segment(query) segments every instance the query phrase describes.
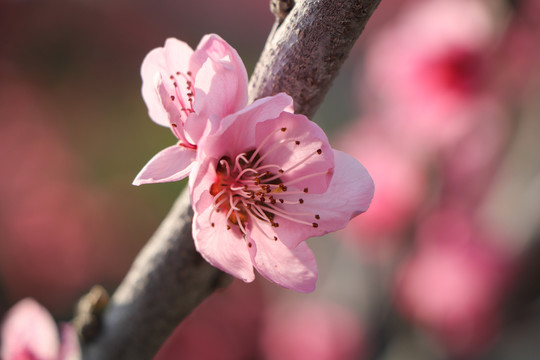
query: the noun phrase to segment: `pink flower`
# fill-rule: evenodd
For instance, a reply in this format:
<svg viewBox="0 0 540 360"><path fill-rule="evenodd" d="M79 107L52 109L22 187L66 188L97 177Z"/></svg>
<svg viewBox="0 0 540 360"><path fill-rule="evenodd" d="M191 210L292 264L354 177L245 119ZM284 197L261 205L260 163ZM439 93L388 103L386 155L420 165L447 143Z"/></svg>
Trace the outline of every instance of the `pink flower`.
<svg viewBox="0 0 540 360"><path fill-rule="evenodd" d="M509 279L511 271L511 256L495 245L492 237L477 229L471 224L470 216L447 210L434 215L421 227L419 237L419 247L416 253L399 268L397 279L397 293L398 306L408 317L422 325L429 330L454 353L472 353L483 348L496 333L499 325L498 306Z"/></svg>
<svg viewBox="0 0 540 360"><path fill-rule="evenodd" d="M154 49L144 59L141 69L141 75L143 80L142 94L148 108L151 119L160 125L170 127L173 133L179 139L178 143L159 152L148 162L134 180L133 185L176 181L188 176L195 159L198 141L208 121L215 127L223 117L241 109L247 105L247 74L241 59L233 48L218 36L213 34L204 36L195 51L182 41L172 38L167 39L164 47Z"/></svg>
<svg viewBox="0 0 540 360"><path fill-rule="evenodd" d="M81 358L80 348L75 331L70 325L64 324L61 331L62 339L59 339L57 328L55 323L48 311L32 299L26 298L17 303L7 314L4 322L2 326L1 341L2 346L0 354L3 360L75 360Z"/></svg>
<svg viewBox="0 0 540 360"><path fill-rule="evenodd" d="M380 124L383 120L376 117L361 118L353 127L346 128L340 142L344 150L356 158L370 170L371 175L377 185L377 189L370 206L370 211L363 216L352 220L347 229L357 236L357 241L365 242L371 240L379 241L386 235L395 235L405 230L412 222L427 196L428 182L423 160L400 142L400 138L389 136ZM375 246L382 244L364 244Z"/></svg>
<svg viewBox="0 0 540 360"><path fill-rule="evenodd" d="M392 25L375 37L367 55L365 76L371 90L376 97L378 109L386 113L385 118L390 120L388 126L398 133L415 139L432 146L444 145L453 141L467 131L470 123L474 121L468 111L484 98L493 96L493 92L489 88L490 53L493 53L496 36L496 28L495 19L483 2L464 0L437 0L433 1L422 1L412 6Z"/></svg>
<svg viewBox="0 0 540 360"><path fill-rule="evenodd" d="M252 286L245 286L240 280L236 280L223 291L216 291L193 311L187 318L183 320L163 345L152 360L169 360L173 359L192 360L223 360L256 359L259 332L265 301L261 287L256 284Z"/></svg>
<svg viewBox="0 0 540 360"><path fill-rule="evenodd" d="M267 312L267 320L261 336L261 346L266 360L300 360L304 359L317 360L343 360L362 359L365 348L363 329L355 318L355 314L346 308L330 303L319 301L295 301L276 305Z"/></svg>
<svg viewBox="0 0 540 360"><path fill-rule="evenodd" d="M209 263L247 282L254 280L253 266L266 278L284 287L306 292L314 290L317 275L317 270L314 256L303 240L343 228L351 218L365 211L371 200L374 188L370 176L360 163L347 155L331 148L323 131L303 115L296 115L286 111L292 104L292 99L284 93L258 100L246 108L223 119L219 129L202 137L196 164L190 177L191 198L194 209L193 234L197 249Z"/></svg>

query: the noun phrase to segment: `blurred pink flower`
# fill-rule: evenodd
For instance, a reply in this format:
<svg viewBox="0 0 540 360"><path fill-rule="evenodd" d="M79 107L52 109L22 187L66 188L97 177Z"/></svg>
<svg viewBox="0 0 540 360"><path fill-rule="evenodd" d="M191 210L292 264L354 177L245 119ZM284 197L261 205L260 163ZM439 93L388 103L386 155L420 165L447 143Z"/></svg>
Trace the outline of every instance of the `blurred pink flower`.
<svg viewBox="0 0 540 360"><path fill-rule="evenodd" d="M257 340L259 336L265 300L257 282L246 287L241 281L234 281L231 285L214 293L195 309L175 330L160 349L153 360L169 360L173 359L192 360L226 360L255 359L257 352Z"/></svg>
<svg viewBox="0 0 540 360"><path fill-rule="evenodd" d="M331 148L323 131L306 117L287 112L293 100L284 93L258 100L246 108L223 119L219 129L203 136L190 180L191 199L194 209L193 234L197 249L209 263L247 282L254 280L253 266L266 278L284 287L306 292L314 290L317 277L317 269L313 254L304 241L309 237L322 235L345 227L349 220L367 209L373 195L373 183L368 173L359 162L347 155Z"/></svg>
<svg viewBox="0 0 540 360"><path fill-rule="evenodd" d="M381 121L377 118L368 117L362 119L353 126L344 130L339 142L342 149L357 159L369 169L377 190L374 195L369 211L361 217L353 219L347 227L348 232L358 241L369 247L382 245L369 242L378 242L381 236L390 235L397 235L410 225L427 195L429 183L422 159L400 142L398 138L394 138L384 131L384 128L380 126Z"/></svg>
<svg viewBox="0 0 540 360"><path fill-rule="evenodd" d="M435 147L451 142L462 134L474 120L469 113L478 100L491 96L488 86L489 55L492 51L495 38L495 22L488 9L481 1L469 0L436 0L420 2L412 6L399 18L373 39L367 54L365 74L369 90L373 91L379 111L383 112L389 127L398 134Z"/></svg>
<svg viewBox="0 0 540 360"><path fill-rule="evenodd" d="M440 203L465 208L472 209L481 204L491 189L490 185L496 177L497 171L502 160L502 156L511 133L510 119L501 106L495 102L486 102L476 108L476 119L469 128L468 132L452 145L447 147L440 153L439 165L442 184L440 190Z"/></svg>
<svg viewBox="0 0 540 360"><path fill-rule="evenodd" d="M456 353L472 353L482 349L497 333L499 322L497 307L510 276L511 264L510 254L497 247L493 239L472 225L470 218L453 211L446 210L432 216L421 228L418 238L418 250L398 269L396 285L397 305L408 317L426 327L447 346L450 351Z"/></svg>
<svg viewBox="0 0 540 360"><path fill-rule="evenodd" d="M7 314L2 325L0 357L4 360L76 360L81 358L81 354L79 345L75 331L69 324L63 324L61 331L61 339L59 338L57 328L54 320L46 309L30 298L26 298L17 303Z"/></svg>
<svg viewBox="0 0 540 360"><path fill-rule="evenodd" d="M173 133L179 139L178 143L163 150L154 156L145 166L133 181L134 185L175 181L182 179L189 174L196 155L197 144L208 122L216 126L223 117L241 109L247 105L247 73L242 61L235 50L219 36L213 34L204 36L195 51L182 41L172 38L167 39L164 47L154 49L144 59L141 69L141 75L143 80L142 94L148 108L151 119L160 125L170 127Z"/></svg>
<svg viewBox="0 0 540 360"><path fill-rule="evenodd" d="M112 217L114 204L106 200L104 193L81 180L84 164L65 140L55 121L58 114L47 106L44 94L12 74L0 87L0 106L6 118L18 121L0 121L0 153L7 155L3 159L3 171L10 176L0 177L0 271L0 278L8 300L32 296L37 298L51 310L56 311L65 306L70 306L80 292L97 278L121 276L125 269L117 266L121 261L105 262L99 260L109 259L116 242L111 240L117 238L124 217L116 211Z"/></svg>
<svg viewBox="0 0 540 360"><path fill-rule="evenodd" d="M272 308L268 309L265 323L261 337L261 347L266 360L272 360L357 360L362 359L365 351L365 344L363 331L355 314L346 308L330 303L319 301L302 301L298 300L276 305Z"/></svg>

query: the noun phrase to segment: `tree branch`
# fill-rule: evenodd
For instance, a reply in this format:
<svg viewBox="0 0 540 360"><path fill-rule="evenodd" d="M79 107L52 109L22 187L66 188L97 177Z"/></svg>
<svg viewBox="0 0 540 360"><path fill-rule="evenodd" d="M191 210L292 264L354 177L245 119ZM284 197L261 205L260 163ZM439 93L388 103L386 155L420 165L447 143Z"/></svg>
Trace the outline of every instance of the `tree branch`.
<svg viewBox="0 0 540 360"><path fill-rule="evenodd" d="M295 112L311 116L322 101L338 71L380 0L298 0L288 15L281 23L277 22L267 42L250 80L250 101L284 91L295 99Z"/></svg>
<svg viewBox="0 0 540 360"><path fill-rule="evenodd" d="M138 256L126 277L113 295L108 305L101 316L101 329L94 339L86 339L83 349L84 360L128 360L151 359L176 326L206 297L222 284L226 278L225 274L205 262L195 250L191 233L192 212L188 194L185 190L151 239ZM294 98L296 112L312 115L326 93L339 68L380 0L298 0L291 11L291 0L271 0L277 20L250 81L250 100L284 91Z"/></svg>

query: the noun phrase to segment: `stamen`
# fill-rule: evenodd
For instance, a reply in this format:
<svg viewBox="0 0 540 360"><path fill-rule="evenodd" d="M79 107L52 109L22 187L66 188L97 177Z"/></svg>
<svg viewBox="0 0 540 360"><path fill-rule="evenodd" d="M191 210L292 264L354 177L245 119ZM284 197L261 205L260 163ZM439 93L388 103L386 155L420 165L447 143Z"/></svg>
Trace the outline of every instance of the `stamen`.
<svg viewBox="0 0 540 360"><path fill-rule="evenodd" d="M281 147L285 146L288 143L295 141L296 140L290 139L282 139L275 145L271 148L263 155L258 159L254 167L256 167L270 154Z"/></svg>
<svg viewBox="0 0 540 360"><path fill-rule="evenodd" d="M288 172L296 168L304 163L308 160L314 155L318 152L313 152L305 158L297 163L288 169L284 171L287 172Z"/></svg>
<svg viewBox="0 0 540 360"><path fill-rule="evenodd" d="M254 217L254 215L250 214L251 218L254 218L253 220L254 220L253 222L259 231L266 237L271 240L273 239L262 229L262 228L258 223ZM274 240L277 240L277 237L274 236Z"/></svg>
<svg viewBox="0 0 540 360"><path fill-rule="evenodd" d="M225 159L221 159L219 162L220 165L224 165L224 166L226 170L226 174L227 178L230 177L230 167L229 163Z"/></svg>
<svg viewBox="0 0 540 360"><path fill-rule="evenodd" d="M286 182L287 185L295 184L296 183L304 180L307 179L318 176L328 174L328 171L322 171L324 172L313 173L306 175L302 177L296 178Z"/></svg>
<svg viewBox="0 0 540 360"><path fill-rule="evenodd" d="M212 219L212 217L215 212L219 212L219 207L228 200L226 199L228 198L224 198L224 199L220 201L216 204L215 203L209 215L209 221L213 220ZM216 196L214 199L215 202L216 198Z"/></svg>
<svg viewBox="0 0 540 360"><path fill-rule="evenodd" d="M277 215L284 218L292 221L298 223L306 225L312 225L312 223L293 217L295 216L312 215L314 214L308 213L294 213L286 211L270 204L269 203L268 207L272 208L272 212Z"/></svg>
<svg viewBox="0 0 540 360"><path fill-rule="evenodd" d="M235 214L238 226L240 227L241 232L245 235L247 235L247 233L241 221L240 220L238 213L239 212L235 212Z"/></svg>
<svg viewBox="0 0 540 360"><path fill-rule="evenodd" d="M237 156L235 159L235 165L234 170L241 171L242 169L242 167L239 162L242 160L247 164L249 163L248 159L246 158L246 154L244 153L242 153L238 155Z"/></svg>
<svg viewBox="0 0 540 360"><path fill-rule="evenodd" d="M250 168L246 168L242 170L235 179L235 180L233 181L238 182L242 176L248 172L258 173L257 172L255 169Z"/></svg>
<svg viewBox="0 0 540 360"><path fill-rule="evenodd" d="M270 133L259 145L255 150L251 156L248 162L248 163L252 163L255 158L258 154L266 142L274 135L280 131L278 130L275 131Z"/></svg>

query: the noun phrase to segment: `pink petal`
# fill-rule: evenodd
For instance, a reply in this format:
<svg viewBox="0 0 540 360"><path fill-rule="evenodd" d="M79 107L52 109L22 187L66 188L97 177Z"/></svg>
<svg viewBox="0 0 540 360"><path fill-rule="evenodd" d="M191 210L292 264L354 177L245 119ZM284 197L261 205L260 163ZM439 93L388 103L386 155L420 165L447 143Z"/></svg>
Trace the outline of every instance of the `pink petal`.
<svg viewBox="0 0 540 360"><path fill-rule="evenodd" d="M16 359L24 354L30 355L37 359L44 360L53 360L57 358L60 345L56 325L53 319L47 310L32 299L28 298L20 301L7 313L5 320L2 326L2 338L1 358L7 360Z"/></svg>
<svg viewBox="0 0 540 360"><path fill-rule="evenodd" d="M315 288L318 275L317 267L314 255L305 242L300 243L296 248L290 248L284 245L281 241L277 241L266 236L257 226L253 226L250 235L252 245L250 249L251 258L255 267L262 276L271 281L281 286L301 292L312 292Z"/></svg>
<svg viewBox="0 0 540 360"><path fill-rule="evenodd" d="M331 179L334 165L334 155L324 131L316 124L303 115L297 115L283 111L278 118L256 124L256 144L263 144L260 153L265 155L264 165L274 164L279 165L284 172L280 179L288 187L294 187L301 191L305 188L309 188L309 193L322 193L327 189Z"/></svg>
<svg viewBox="0 0 540 360"><path fill-rule="evenodd" d="M205 141L205 145L200 147L204 152L204 156L208 156L220 158L226 153L237 154L256 147L255 130L256 125L260 122L276 118L291 104L292 100L286 93L281 93L270 97L267 97L257 100L247 107L223 119L218 129L212 132Z"/></svg>
<svg viewBox="0 0 540 360"><path fill-rule="evenodd" d="M244 63L234 48L216 34L211 34L203 36L194 54L190 60L190 66L193 72L199 72L204 63L209 59L216 63L225 67L234 73L239 85L235 90L235 94L234 99L236 99L234 107L235 111L242 109L247 105L248 97L248 78Z"/></svg>
<svg viewBox="0 0 540 360"><path fill-rule="evenodd" d="M162 126L169 126L169 122L167 114L156 90L154 81L156 74L161 74L163 77L172 72L177 71L187 72L190 58L194 52L185 42L172 38L168 38L165 43L165 46L154 49L146 56L141 67L142 87L142 95L148 109L149 115L153 121Z"/></svg>
<svg viewBox="0 0 540 360"><path fill-rule="evenodd" d="M244 108L247 104L248 97L247 90L248 79L245 67L237 52L230 45L217 35L211 34L203 37L192 57L190 63L191 70L195 73L195 92L194 109L205 121L210 118L214 122L218 122L225 116L233 113ZM196 143L205 129L205 123L195 118L186 122L186 130Z"/></svg>
<svg viewBox="0 0 540 360"><path fill-rule="evenodd" d="M207 191L194 206L193 235L197 251L201 254L204 259L214 266L246 282L250 282L254 280L254 274L251 260L246 243L239 229L235 226L227 230L228 222L225 214L213 212L213 198Z"/></svg>
<svg viewBox="0 0 540 360"><path fill-rule="evenodd" d="M71 324L62 324L61 329L61 344L59 360L81 360L81 350L78 339L77 334L75 330Z"/></svg>
<svg viewBox="0 0 540 360"><path fill-rule="evenodd" d="M374 194L374 184L366 169L355 159L341 151L333 150L335 161L334 175L327 191L322 194L302 194L303 204L287 208L293 211L301 211L318 215L320 219L310 218L310 222L317 223L317 227L299 224L281 217L276 217L275 221L279 223L279 227L275 230L279 239L287 246L293 248L302 241L310 237L319 236L344 228L352 218L367 210Z"/></svg>
<svg viewBox="0 0 540 360"><path fill-rule="evenodd" d="M238 75L229 66L218 63L208 59L196 75L195 90L196 94L194 104L195 112L205 119L209 118L213 114L216 120L220 120L225 116L233 113L241 108L240 104L245 103L245 99L237 100L237 89L240 87L247 87L247 83L241 84L242 79L238 79ZM197 141L202 134L203 126L194 127L187 122L186 127L192 137ZM199 122L194 125L201 124Z"/></svg>
<svg viewBox="0 0 540 360"><path fill-rule="evenodd" d="M322 194L315 194L310 197L306 197L306 204L314 209L318 208L320 217L319 225L327 230L327 232L339 230L346 226L350 219L366 211L370 205L374 192L374 184L372 179L368 172L360 162L347 154L334 149L335 166L334 175L331 183L326 193Z"/></svg>
<svg viewBox="0 0 540 360"><path fill-rule="evenodd" d="M133 185L137 185L153 183L160 183L176 181L180 180L189 175L191 168L196 156L196 151L187 148L179 145L173 145L161 151L150 160L139 173L133 182Z"/></svg>

